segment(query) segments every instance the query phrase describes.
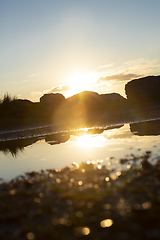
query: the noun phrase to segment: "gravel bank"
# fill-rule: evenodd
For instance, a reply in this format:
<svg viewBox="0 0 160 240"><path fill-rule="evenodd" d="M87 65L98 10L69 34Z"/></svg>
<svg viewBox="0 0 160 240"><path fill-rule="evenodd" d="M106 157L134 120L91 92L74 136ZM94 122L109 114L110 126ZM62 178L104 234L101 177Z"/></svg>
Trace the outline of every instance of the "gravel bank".
<svg viewBox="0 0 160 240"><path fill-rule="evenodd" d="M143 156L139 157L142 163L140 169L129 168L126 172L117 173L116 177L111 178L111 170L101 165L95 166L88 162L80 165L74 164L71 168L59 169L28 173L26 176L22 176L8 183L1 183L0 188L0 239L5 240L17 240L27 239L31 240L52 239L66 240L87 239L106 239L123 240L128 239L132 240L151 239L160 239L160 164L159 160L154 166L149 163L150 153L147 153Z"/></svg>

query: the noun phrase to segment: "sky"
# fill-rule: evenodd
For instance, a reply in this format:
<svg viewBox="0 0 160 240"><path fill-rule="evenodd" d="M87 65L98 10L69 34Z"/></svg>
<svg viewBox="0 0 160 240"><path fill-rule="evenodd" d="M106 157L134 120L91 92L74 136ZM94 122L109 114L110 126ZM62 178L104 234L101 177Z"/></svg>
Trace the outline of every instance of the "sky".
<svg viewBox="0 0 160 240"><path fill-rule="evenodd" d="M160 74L160 32L159 28L160 18L159 10L160 6L160 0L51 0L0 0L0 97L7 93L23 99L27 98L33 101L38 101L43 94L53 92L57 92L62 93L66 98L83 90L95 91L99 93L109 93L116 92L125 96L124 88L126 83L131 80L143 76Z"/></svg>

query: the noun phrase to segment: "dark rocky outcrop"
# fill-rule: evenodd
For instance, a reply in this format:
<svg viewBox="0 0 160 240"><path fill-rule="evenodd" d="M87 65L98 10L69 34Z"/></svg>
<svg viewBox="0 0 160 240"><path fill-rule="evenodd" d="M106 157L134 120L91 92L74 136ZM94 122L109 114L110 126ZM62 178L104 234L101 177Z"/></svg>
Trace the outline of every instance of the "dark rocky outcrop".
<svg viewBox="0 0 160 240"><path fill-rule="evenodd" d="M87 91L85 91L80 93L66 99L64 103L59 107L55 115L56 120L57 119L65 119L70 121L72 120L81 119L83 118L84 120L92 118L96 116L100 116L99 117L103 114L108 114L115 111L119 111L127 108L127 100L120 95L116 93L106 94L99 94L95 92Z"/></svg>
<svg viewBox="0 0 160 240"><path fill-rule="evenodd" d="M49 94L44 94L40 99L40 103L44 105L58 105L62 103L65 99L65 98L62 94L58 93L47 93Z"/></svg>
<svg viewBox="0 0 160 240"><path fill-rule="evenodd" d="M0 122L0 129L5 129L22 128L32 126L54 123L63 124L75 122L78 123L84 121L85 125L94 123L96 118L97 124L100 124L100 119L102 119L102 115L106 117L107 115L107 120L110 118L115 118L114 115L117 112L121 112L127 108L127 100L120 95L116 93L106 94L99 94L95 92L88 91L84 91L70 97L66 99L62 94L56 93L45 94L40 98L40 102L32 102L28 100L18 99L11 100L7 95L6 100L2 102L4 103L0 103L0 111L1 115Z"/></svg>
<svg viewBox="0 0 160 240"><path fill-rule="evenodd" d="M160 76L146 76L148 77L138 78L140 79L135 79L129 82L125 85L125 90L127 97L127 98L131 104L136 105L140 105L149 103L153 102L157 102L160 101Z"/></svg>
<svg viewBox="0 0 160 240"><path fill-rule="evenodd" d="M53 122L53 118L54 112L60 105L64 100L65 102L65 98L62 94L56 93L58 94L54 94L50 93L52 94L46 94L44 95L40 98L40 102L32 102L28 100L24 99L15 99L17 98L12 99L9 95L6 95L2 101L0 103L0 116L1 114L0 123L0 129L6 129L21 128L38 125L42 125L41 124Z"/></svg>
<svg viewBox="0 0 160 240"><path fill-rule="evenodd" d="M117 93L111 93L109 94L101 94L100 96L100 100L103 107L109 110L109 109L112 110L118 111L118 109L121 110L126 109L127 106L128 108L128 104L127 99L126 99L119 94Z"/></svg>
<svg viewBox="0 0 160 240"><path fill-rule="evenodd" d="M102 115L113 120L115 113L120 112L127 109L127 100L120 95L116 93L106 94L99 94L95 92L88 91L84 91L70 97L66 99L63 95L58 93L56 94L51 93L49 94L45 94L40 98L40 102L36 102L34 103L28 100L17 99L11 100L7 96L6 100L0 103L0 111L1 115L0 122L0 129L5 129L22 128L31 126L47 124L54 123L63 124L75 122L84 121L85 125L95 123L95 118L97 124L100 124L100 119L102 119Z"/></svg>

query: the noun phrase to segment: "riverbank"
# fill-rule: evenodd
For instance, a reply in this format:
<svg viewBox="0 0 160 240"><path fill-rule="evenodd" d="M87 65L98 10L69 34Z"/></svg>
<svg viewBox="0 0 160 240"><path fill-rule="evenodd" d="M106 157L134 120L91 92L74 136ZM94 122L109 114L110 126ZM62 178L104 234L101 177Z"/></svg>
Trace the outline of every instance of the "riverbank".
<svg viewBox="0 0 160 240"><path fill-rule="evenodd" d="M142 156L136 157L132 155L127 159L119 159L121 164L128 163L128 170L123 172L118 172L113 176L112 171L100 163L95 166L89 162L79 165L75 163L71 168L57 169L49 169L46 171L28 173L26 176L22 176L8 183L4 183L0 185L0 206L1 210L0 217L0 238L5 240L24 239L86 239L145 239L160 239L160 163L157 156L157 163L153 166L150 162L151 156L151 152L147 152ZM134 168L136 161L140 161L141 165L140 169Z"/></svg>

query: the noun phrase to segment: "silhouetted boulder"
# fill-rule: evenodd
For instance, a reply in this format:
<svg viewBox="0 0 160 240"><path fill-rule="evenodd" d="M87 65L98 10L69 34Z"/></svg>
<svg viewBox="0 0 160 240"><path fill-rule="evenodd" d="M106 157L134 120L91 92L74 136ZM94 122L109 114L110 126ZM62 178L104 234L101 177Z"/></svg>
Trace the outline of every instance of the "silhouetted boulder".
<svg viewBox="0 0 160 240"><path fill-rule="evenodd" d="M94 92L86 91L79 93L68 98L63 102L57 110L55 116L56 119L63 119L68 120L80 118L85 118L88 113L90 107L96 104L99 94Z"/></svg>
<svg viewBox="0 0 160 240"><path fill-rule="evenodd" d="M52 104L57 105L58 103L58 105L64 101L65 99L65 98L62 94L58 93L50 93L48 94L44 94L40 99L40 103L44 105L54 105Z"/></svg>
<svg viewBox="0 0 160 240"><path fill-rule="evenodd" d="M39 115L42 121L45 122L52 122L53 120L54 113L57 108L64 102L65 102L65 98L62 94L58 93L48 93L50 94L45 94L40 98L39 109Z"/></svg>
<svg viewBox="0 0 160 240"><path fill-rule="evenodd" d="M78 117L84 117L89 114L91 114L96 107L97 106L99 105L99 94L96 92L88 91L84 91L72 96L67 99L66 100L67 107L69 112L75 116L76 115Z"/></svg>
<svg viewBox="0 0 160 240"><path fill-rule="evenodd" d="M147 76L149 77L138 78L140 79L135 79L129 82L125 85L125 90L127 97L130 102L130 103L139 105L147 103L160 101L160 76Z"/></svg>
<svg viewBox="0 0 160 240"><path fill-rule="evenodd" d="M108 94L102 94L100 95L102 99L103 97L105 100L114 101L124 101L125 100L126 102L126 99L119 94L117 93L112 93Z"/></svg>
<svg viewBox="0 0 160 240"><path fill-rule="evenodd" d="M116 93L108 94L99 94L95 92L88 91L84 91L82 92L77 94L66 99L64 103L57 109L55 116L56 119L63 119L69 121L81 119L84 119L85 121L94 117L97 117L103 114L108 114L114 111L121 111L121 109L123 109L127 107L127 100L120 95Z"/></svg>
<svg viewBox="0 0 160 240"><path fill-rule="evenodd" d="M13 103L14 104L16 104L20 106L26 107L30 107L33 103L33 102L27 99L16 99L18 100L14 100Z"/></svg>
<svg viewBox="0 0 160 240"><path fill-rule="evenodd" d="M16 99L13 100L6 96L5 101L0 103L0 111L1 115L0 122L0 129L23 127L39 125L54 123L62 124L75 123L80 126L84 125L83 126L94 123L99 124L106 117L107 121L117 119L117 114L126 109L127 105L127 100L120 95L116 93L106 94L99 94L96 92L89 91L85 91L70 97L66 99L63 95L59 93L53 94L54 93L45 94L40 98L40 102L36 102L34 103L28 100ZM82 122L85 124L81 124Z"/></svg>
<svg viewBox="0 0 160 240"><path fill-rule="evenodd" d="M81 105L82 103L87 109L87 110L92 112L102 110L103 108L103 111L108 110L115 110L119 105L124 106L127 102L127 100L119 94L115 93L107 94L98 94L97 92L85 91L68 98L67 100L70 104L70 106L75 106L75 104Z"/></svg>
<svg viewBox="0 0 160 240"><path fill-rule="evenodd" d="M87 104L91 104L96 101L98 100L96 99L100 96L99 95L97 92L89 91L85 91L81 92L72 96L68 98L67 97L67 101L71 103L72 102L79 102L79 101L84 103Z"/></svg>
<svg viewBox="0 0 160 240"><path fill-rule="evenodd" d="M25 112L35 104L29 100L23 99L16 99L18 100L14 100L11 104L12 109L17 111L18 112L23 112L23 113Z"/></svg>
<svg viewBox="0 0 160 240"><path fill-rule="evenodd" d="M119 94L117 93L111 93L109 94L101 94L100 96L100 100L103 107L107 109L105 110L121 110L125 109L128 105L127 104L127 99L126 99Z"/></svg>

